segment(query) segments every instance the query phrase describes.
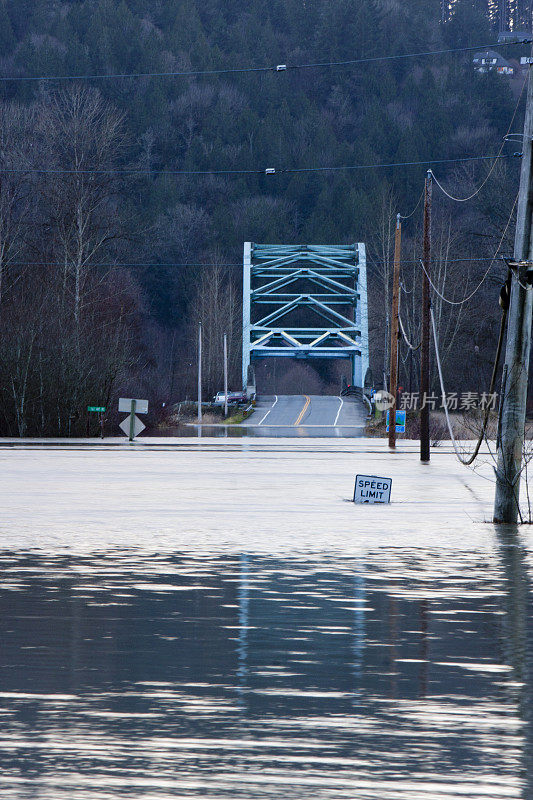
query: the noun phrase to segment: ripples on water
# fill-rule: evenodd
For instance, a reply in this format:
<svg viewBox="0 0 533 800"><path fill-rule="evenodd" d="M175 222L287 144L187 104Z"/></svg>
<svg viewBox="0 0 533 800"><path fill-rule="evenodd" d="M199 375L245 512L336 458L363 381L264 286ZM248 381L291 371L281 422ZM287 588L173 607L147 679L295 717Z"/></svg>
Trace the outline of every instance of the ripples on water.
<svg viewBox="0 0 533 800"><path fill-rule="evenodd" d="M526 557L523 550L507 540L490 553L472 554L444 551L379 551L360 560L326 557L274 559L249 555L227 556L148 555L117 552L85 557L3 554L0 620L0 793L9 799L92 800L191 798L301 798L405 800L532 798L530 705L528 630L531 617Z"/></svg>

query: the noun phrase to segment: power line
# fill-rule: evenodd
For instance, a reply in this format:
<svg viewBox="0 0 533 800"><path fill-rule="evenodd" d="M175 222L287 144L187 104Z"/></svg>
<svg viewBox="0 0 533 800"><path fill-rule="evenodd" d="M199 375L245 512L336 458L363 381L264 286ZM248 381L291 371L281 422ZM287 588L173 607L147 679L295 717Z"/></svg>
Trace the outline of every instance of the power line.
<svg viewBox="0 0 533 800"><path fill-rule="evenodd" d="M407 220L413 216L418 208L422 199L424 195L424 191L423 189L415 206L410 214L406 215L399 215L402 220Z"/></svg>
<svg viewBox="0 0 533 800"><path fill-rule="evenodd" d="M479 257L457 258L451 259L434 257L433 261L442 261L448 264L451 263L472 263L492 261L494 260L494 256L489 257ZM420 259L406 260L402 259L402 264L419 264ZM402 286L403 290L408 294L413 290L409 291Z"/></svg>
<svg viewBox="0 0 533 800"><path fill-rule="evenodd" d="M470 300L477 292L481 287L487 278L490 271L498 255L504 240L512 218L518 199L519 194L517 194L501 238L496 251L486 271L474 290L467 296L460 301L451 300L443 295L435 285L428 274L421 258L420 263L425 274L432 288L441 300L452 306L461 306Z"/></svg>
<svg viewBox="0 0 533 800"><path fill-rule="evenodd" d="M492 175L497 163L497 159L496 157L487 175L481 184L473 193L466 197L462 198L457 197L448 192L437 179L433 171L430 170L433 178L438 187L443 193L447 197L453 201L461 203L467 202L473 199L482 190L489 180ZM513 113L508 129L503 139L497 155L501 155L502 152L513 125L528 79L528 75L526 75L517 101Z"/></svg>
<svg viewBox="0 0 533 800"><path fill-rule="evenodd" d="M316 167L292 168L240 169L178 170L159 170L127 168L121 169L56 169L28 167L24 168L0 168L0 174L45 174L60 175L64 174L83 175L158 175L181 176L212 175L266 175L348 171L415 166L424 166L440 164L462 163L486 160L514 158L522 154L513 154L501 155L472 156L459 158L402 162Z"/></svg>
<svg viewBox="0 0 533 800"><path fill-rule="evenodd" d="M417 351L421 346L421 342L416 346L413 345L408 338L402 321L399 315L398 318L403 338L409 349L413 351Z"/></svg>
<svg viewBox="0 0 533 800"><path fill-rule="evenodd" d="M104 262L92 263L86 266L103 267L115 267L132 268L136 267L157 268L180 268L189 267L193 268L210 267L242 267L242 262L221 262L213 264L209 263L167 262L115 262ZM9 261L5 262L7 266L65 266L64 260L60 261L44 260L42 261ZM447 264L456 263L476 263L481 262L494 261L494 256L487 258L475 258L471 257L467 258L449 259L445 260ZM402 264L419 264L419 259L412 260L402 260ZM403 282L401 282L401 289L407 294L412 294L412 290L407 290ZM260 268L262 264L257 264L256 267ZM376 262L372 262L373 266L377 266Z"/></svg>
<svg viewBox="0 0 533 800"><path fill-rule="evenodd" d="M474 46L436 50L384 56L368 57L339 61L332 61L298 64L280 64L272 66L254 67L243 67L201 70L163 71L159 72L91 74L78 75L34 76L0 76L0 82L37 82L42 81L51 82L86 80L134 79L149 78L215 76L233 74L279 72L294 70L329 68L352 66L363 64L378 63L467 52L527 44L531 43L532 39L524 39L517 42L493 43Z"/></svg>
<svg viewBox="0 0 533 800"><path fill-rule="evenodd" d="M217 263L213 264L205 263L174 263L130 262L99 262L95 263L84 264L85 267L126 268L136 268L140 267L153 268L172 268L177 267L181 268L188 267L194 268L207 267L243 267L242 262L234 263ZM20 266L65 266L65 260L61 261L5 261L5 266L9 267Z"/></svg>
<svg viewBox="0 0 533 800"><path fill-rule="evenodd" d="M496 354L492 372L491 381L488 394L489 401L485 410L482 426L479 437L472 454L465 458L460 452L454 434L450 419L443 378L442 367L438 343L438 338L433 310L432 307L430 310L435 350L439 379L444 405L445 416L449 433L456 456L461 463L466 466L470 466L476 459L482 444L486 431L489 420L491 407L490 402L490 398L494 392L498 368L502 352L505 328L508 310L504 309L502 316Z"/></svg>

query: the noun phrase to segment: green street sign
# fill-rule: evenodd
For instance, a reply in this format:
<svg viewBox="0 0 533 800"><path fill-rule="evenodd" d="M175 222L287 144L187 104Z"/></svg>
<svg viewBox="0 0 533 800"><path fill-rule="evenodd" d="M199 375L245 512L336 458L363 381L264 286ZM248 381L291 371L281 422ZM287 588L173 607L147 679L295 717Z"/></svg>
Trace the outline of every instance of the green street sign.
<svg viewBox="0 0 533 800"><path fill-rule="evenodd" d="M106 411L106 407L96 406L88 406L88 412L96 412L103 413Z"/></svg>

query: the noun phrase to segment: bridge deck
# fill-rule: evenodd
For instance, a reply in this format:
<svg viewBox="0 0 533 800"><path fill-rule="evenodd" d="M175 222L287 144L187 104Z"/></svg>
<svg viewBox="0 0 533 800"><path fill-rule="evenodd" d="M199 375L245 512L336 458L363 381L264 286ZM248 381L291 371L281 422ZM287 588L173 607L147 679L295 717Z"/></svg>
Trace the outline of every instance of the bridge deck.
<svg viewBox="0 0 533 800"><path fill-rule="evenodd" d="M258 427L279 428L296 427L302 428L309 427L333 428L347 427L360 429L360 436L364 429L367 413L364 403L356 398L344 398L333 396L295 395L258 396L255 412L243 425L250 427Z"/></svg>

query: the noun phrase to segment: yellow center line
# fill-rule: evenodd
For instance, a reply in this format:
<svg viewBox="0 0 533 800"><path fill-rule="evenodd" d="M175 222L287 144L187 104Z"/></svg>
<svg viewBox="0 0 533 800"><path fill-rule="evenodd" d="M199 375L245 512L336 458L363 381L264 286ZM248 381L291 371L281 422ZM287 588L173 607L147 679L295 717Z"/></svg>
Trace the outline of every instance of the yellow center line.
<svg viewBox="0 0 533 800"><path fill-rule="evenodd" d="M305 404L298 418L294 424L294 426L298 426L301 422L309 406L310 402L310 397L306 395L303 396L307 399L306 400Z"/></svg>

